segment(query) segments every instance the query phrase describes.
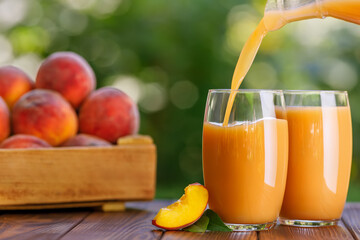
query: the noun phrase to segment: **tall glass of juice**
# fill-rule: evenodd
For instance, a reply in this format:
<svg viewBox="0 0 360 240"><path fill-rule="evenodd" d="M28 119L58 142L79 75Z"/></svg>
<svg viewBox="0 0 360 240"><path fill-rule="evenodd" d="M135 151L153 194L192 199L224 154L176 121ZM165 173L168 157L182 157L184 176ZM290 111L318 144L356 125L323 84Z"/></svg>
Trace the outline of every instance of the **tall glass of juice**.
<svg viewBox="0 0 360 240"><path fill-rule="evenodd" d="M281 224L310 227L311 226L320 226L335 225L341 217L346 199L348 189L352 157L352 133L351 116L347 92L335 91L284 91L289 131L289 163L287 181L283 205L281 211L279 220Z"/></svg>
<svg viewBox="0 0 360 240"><path fill-rule="evenodd" d="M216 212L229 227L238 231L265 230L272 228L275 224L279 215L284 195L288 160L288 130L284 100L282 91L262 90L210 90L208 94L203 127L203 167L204 181L209 193L209 207ZM235 95L228 123L224 125L224 118L230 93Z"/></svg>

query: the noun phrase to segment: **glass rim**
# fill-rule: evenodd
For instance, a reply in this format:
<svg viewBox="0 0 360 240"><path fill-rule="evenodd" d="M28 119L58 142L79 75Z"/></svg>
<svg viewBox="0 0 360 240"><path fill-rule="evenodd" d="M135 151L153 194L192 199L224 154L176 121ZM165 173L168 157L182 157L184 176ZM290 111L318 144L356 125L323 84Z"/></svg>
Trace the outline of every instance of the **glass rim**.
<svg viewBox="0 0 360 240"><path fill-rule="evenodd" d="M239 89L235 90L229 89L209 89L208 93L228 93L232 92L241 93L258 93L262 92L275 93L283 93L283 90L279 90L263 89Z"/></svg>
<svg viewBox="0 0 360 240"><path fill-rule="evenodd" d="M346 94L347 96L348 92L347 91L337 90L283 90L283 94L285 95L286 94L318 94L324 93L337 94Z"/></svg>

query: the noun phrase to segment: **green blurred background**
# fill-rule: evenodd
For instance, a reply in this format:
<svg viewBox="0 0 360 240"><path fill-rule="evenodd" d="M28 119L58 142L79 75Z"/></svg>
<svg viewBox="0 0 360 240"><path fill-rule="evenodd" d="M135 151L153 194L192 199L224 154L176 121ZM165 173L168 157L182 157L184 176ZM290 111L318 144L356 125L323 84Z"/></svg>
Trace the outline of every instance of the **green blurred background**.
<svg viewBox="0 0 360 240"><path fill-rule="evenodd" d="M185 186L193 182L202 182L201 151L202 123L207 91L212 88L229 88L234 66L244 43L262 16L265 4L265 0L223 0L219 1L199 0L77 0L0 0L0 65L12 64L21 68L34 78L43 58L56 51L74 51L85 57L94 69L98 80L98 87L109 85L122 89L138 103L141 113L141 133L152 135L158 147L158 175L157 198L176 198L181 195ZM348 90L352 109L354 141L354 155L348 201L360 201L360 148L357 147L360 140L360 110L358 106L360 102L360 26L333 19L311 20L293 23L274 33L270 33L265 39L252 67L241 88L316 89L333 89Z"/></svg>

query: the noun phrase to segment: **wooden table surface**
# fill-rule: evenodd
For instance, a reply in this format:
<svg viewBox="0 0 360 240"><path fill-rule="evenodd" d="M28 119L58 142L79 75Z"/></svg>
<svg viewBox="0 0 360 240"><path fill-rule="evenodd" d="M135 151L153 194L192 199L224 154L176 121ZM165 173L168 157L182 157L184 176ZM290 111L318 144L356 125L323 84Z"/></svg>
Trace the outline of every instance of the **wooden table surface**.
<svg viewBox="0 0 360 240"><path fill-rule="evenodd" d="M360 239L360 203L348 203L345 208L342 220L338 226L315 228L301 228L281 226L277 226L273 229L269 231L243 233L239 232L226 233L222 232L198 233L194 233L179 231L163 231L151 225L151 220L160 208L170 204L170 201L161 200L157 200L152 202L133 202L127 203L127 210L123 212L109 213L100 212L89 209L65 210L30 211L2 212L0 216L0 239L34 239L38 240L45 239L62 239L66 240L73 239L79 240L106 239L162 239L166 240L171 239L328 239Z"/></svg>

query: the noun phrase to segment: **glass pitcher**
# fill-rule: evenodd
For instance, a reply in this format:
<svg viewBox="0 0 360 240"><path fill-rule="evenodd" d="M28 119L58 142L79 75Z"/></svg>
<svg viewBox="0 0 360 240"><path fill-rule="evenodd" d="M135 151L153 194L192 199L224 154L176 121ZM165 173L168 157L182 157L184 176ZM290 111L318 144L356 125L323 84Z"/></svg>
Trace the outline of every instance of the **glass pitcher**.
<svg viewBox="0 0 360 240"><path fill-rule="evenodd" d="M266 5L264 21L267 28L270 31L276 30L280 28L290 22L306 19L315 18L324 18L328 16L355 23L360 25L360 0L268 0Z"/></svg>

